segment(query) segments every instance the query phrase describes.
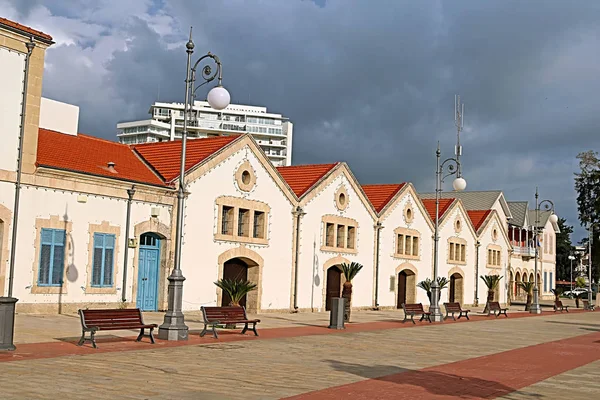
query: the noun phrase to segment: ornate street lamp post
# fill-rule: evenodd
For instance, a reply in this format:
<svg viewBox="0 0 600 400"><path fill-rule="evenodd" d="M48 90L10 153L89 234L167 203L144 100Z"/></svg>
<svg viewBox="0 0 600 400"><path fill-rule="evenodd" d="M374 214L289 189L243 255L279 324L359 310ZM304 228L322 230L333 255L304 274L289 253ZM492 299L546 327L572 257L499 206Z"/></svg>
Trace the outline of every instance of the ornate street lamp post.
<svg viewBox="0 0 600 400"><path fill-rule="evenodd" d="M539 226L540 225L539 214L542 204L545 208L545 211L549 211L552 213L549 217L549 221L555 225L558 221L558 217L554 212L554 203L549 200L543 200L538 203L538 190L536 186L535 201L536 206L535 213L536 217L534 229L535 231L535 250L534 273L533 303L530 309L530 313L539 314L542 312L539 302L538 275L539 242L539 237L544 228Z"/></svg>
<svg viewBox="0 0 600 400"><path fill-rule="evenodd" d="M589 225L588 231L589 229L588 252L588 275L589 283L588 299L590 307L592 307L592 299L593 295L592 288L592 248L594 228L598 223L593 223Z"/></svg>
<svg viewBox="0 0 600 400"><path fill-rule="evenodd" d="M182 309L182 294L184 278L181 269L181 251L182 247L184 214L186 191L184 175L185 171L188 119L192 109L196 89L218 77L218 85L209 92L207 98L208 103L213 109L222 110L230 104L230 96L228 92L222 85L221 63L218 57L210 53L203 56L191 67L191 59L195 46L192 40L192 33L191 28L189 40L186 44L187 60L184 113L180 167L177 198L177 211L175 245L174 264L173 270L168 278L168 309L164 317L164 322L159 328L158 338L166 340L188 340L188 328L185 324ZM201 76L204 82L196 87L194 87L196 79L196 70L201 61L211 59L216 65L216 70L213 75L211 67L207 65L203 67Z"/></svg>
<svg viewBox="0 0 600 400"><path fill-rule="evenodd" d="M438 264L439 220L439 206L443 183L445 178L452 175L457 175L457 177L453 182L453 188L457 191L463 191L467 185L466 181L461 175L460 155L462 154L462 149L460 145L460 133L464 125L463 124L464 105L461 106L460 97L455 97L455 120L457 128L457 144L455 150L455 158L449 158L440 163L441 152L439 142L436 152L436 190L435 205L436 203L434 234L434 259L433 280L431 284L431 302L430 307L431 317L433 321L443 321L443 316L440 310L439 303L441 289L438 282Z"/></svg>
<svg viewBox="0 0 600 400"><path fill-rule="evenodd" d="M571 293L573 290L573 260L575 260L575 256L571 255L569 255L568 258L570 261L570 287Z"/></svg>

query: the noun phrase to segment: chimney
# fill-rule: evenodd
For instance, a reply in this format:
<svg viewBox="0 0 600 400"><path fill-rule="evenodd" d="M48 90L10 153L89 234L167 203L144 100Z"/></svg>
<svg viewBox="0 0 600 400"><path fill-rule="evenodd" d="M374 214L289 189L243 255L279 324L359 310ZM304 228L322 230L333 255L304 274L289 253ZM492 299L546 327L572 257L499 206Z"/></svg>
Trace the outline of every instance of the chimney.
<svg viewBox="0 0 600 400"><path fill-rule="evenodd" d="M112 173L114 174L118 173L115 168L115 163L111 161L107 163L107 170Z"/></svg>

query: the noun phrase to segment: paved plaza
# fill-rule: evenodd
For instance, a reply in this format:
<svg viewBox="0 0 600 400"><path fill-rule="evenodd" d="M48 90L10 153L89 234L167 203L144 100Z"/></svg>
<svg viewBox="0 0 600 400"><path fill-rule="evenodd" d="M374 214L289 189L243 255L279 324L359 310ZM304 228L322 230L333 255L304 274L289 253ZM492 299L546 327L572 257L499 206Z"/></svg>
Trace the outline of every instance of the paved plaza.
<svg viewBox="0 0 600 400"><path fill-rule="evenodd" d="M355 322L342 331L327 330L327 313L260 315L264 322L258 338L233 332L223 332L218 340L209 337L199 338L199 315L187 315L191 333L189 342L135 343L133 330L99 336L99 349L75 346L79 331L79 320L73 315L49 316L17 315L17 351L0 353L0 383L4 399L235 399L243 398L262 399L292 398L305 399L374 399L503 398L507 399L560 398L568 391L570 398L585 398L600 392L600 312L546 313L536 316L512 310L509 318L490 318L475 314L469 322L462 319L458 322L401 324L401 311L357 312L353 314ZM146 315L146 321L160 321L162 313Z"/></svg>

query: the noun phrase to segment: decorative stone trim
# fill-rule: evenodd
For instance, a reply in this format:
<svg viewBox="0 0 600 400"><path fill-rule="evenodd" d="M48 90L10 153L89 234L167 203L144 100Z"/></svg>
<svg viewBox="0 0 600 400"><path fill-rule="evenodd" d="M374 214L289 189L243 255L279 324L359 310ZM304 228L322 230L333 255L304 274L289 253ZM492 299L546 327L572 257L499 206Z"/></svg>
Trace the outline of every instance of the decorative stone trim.
<svg viewBox="0 0 600 400"><path fill-rule="evenodd" d="M58 216L54 215L47 219L37 218L35 222L34 258L32 271L33 271L31 290L31 294L67 294L67 276L70 268L69 261L73 257L72 228L72 222L63 220ZM61 286L38 286L39 268L41 245L41 232L43 228L50 229L60 229L65 230L65 235L63 276L62 278L63 282Z"/></svg>
<svg viewBox="0 0 600 400"><path fill-rule="evenodd" d="M457 216L454 222L454 229L456 233L460 233L462 230L462 222L460 216L457 215Z"/></svg>
<svg viewBox="0 0 600 400"><path fill-rule="evenodd" d="M345 186L341 185L337 190L335 194L335 203L336 207L339 211L343 211L347 209L349 202L349 196Z"/></svg>
<svg viewBox="0 0 600 400"><path fill-rule="evenodd" d="M448 264L464 265L468 264L466 263L467 257L466 258L467 246L467 241L464 239L456 237L452 237L448 239L447 261ZM461 253L459 257L456 256L456 248L458 248ZM452 250L452 246L454 246L454 256L455 257L451 258ZM465 254L463 261L462 253L463 249Z"/></svg>
<svg viewBox="0 0 600 400"><path fill-rule="evenodd" d="M415 260L420 260L421 254L421 236L419 231L412 229L399 227L394 230L394 252L392 257L397 258ZM410 254L406 254L406 241L403 245L403 253L398 252L398 245L399 235L404 235L404 241L408 235L408 237L417 238L418 242L417 247L417 253L418 254L414 255L414 248L411 240Z"/></svg>
<svg viewBox="0 0 600 400"><path fill-rule="evenodd" d="M88 262L86 270L86 285L85 294L115 294L117 285L117 273L120 257L120 227L110 225L108 221L104 221L100 224L89 224L89 229L88 258ZM113 283L111 287L96 287L92 286L94 249L94 233L103 233L115 235L114 258L113 262L112 281ZM122 290L126 290L123 287Z"/></svg>
<svg viewBox="0 0 600 400"><path fill-rule="evenodd" d="M325 251L339 253L357 254L358 232L359 226L357 221L349 218L331 215L322 216L322 223L323 231L322 244L320 250ZM328 244L327 240L328 236L328 226L333 226L333 244ZM337 246L341 235L337 235L339 231L343 236L343 246ZM351 246L347 246L350 240Z"/></svg>
<svg viewBox="0 0 600 400"><path fill-rule="evenodd" d="M235 180L239 189L245 192L249 192L253 189L256 184L256 175L251 163L246 159L238 168L235 173Z"/></svg>
<svg viewBox="0 0 600 400"><path fill-rule="evenodd" d="M264 245L268 245L269 241L268 236L268 228L270 212L270 205L257 201L241 198L229 196L223 196L216 199L217 211L217 224L214 236L214 240L228 241L252 244ZM248 236L238 235L239 209L249 210L248 222L249 220ZM223 207L231 207L233 211L232 226L232 234L222 233L223 221ZM263 232L258 237L254 237L254 217L257 212L263 212Z"/></svg>
<svg viewBox="0 0 600 400"><path fill-rule="evenodd" d="M414 220L414 212L412 203L409 200L405 205L403 212L404 219L407 224L411 224Z"/></svg>
<svg viewBox="0 0 600 400"><path fill-rule="evenodd" d="M497 226L494 225L493 229L492 230L491 236L494 243L497 242L499 235Z"/></svg>
<svg viewBox="0 0 600 400"><path fill-rule="evenodd" d="M246 303L246 308L249 313L259 313L261 310L262 286L262 279L264 263L264 259L257 253L249 249L243 245L226 251L218 256L218 279L222 279L224 272L224 264L228 261L234 258L238 258L245 262L248 266L248 281L257 284L257 289L247 294ZM222 290L216 286L216 305L220 306L222 299Z"/></svg>
<svg viewBox="0 0 600 400"><path fill-rule="evenodd" d="M346 263L350 263L350 261L344 257L340 255L332 258L327 261L323 265L322 273L323 278L322 291L322 311L326 310L327 285L327 272L329 268L335 266L341 271L340 265ZM340 288L343 288L343 284L346 282L345 277L343 273L341 273L341 281Z"/></svg>
<svg viewBox="0 0 600 400"><path fill-rule="evenodd" d="M487 268L493 269L497 269L501 268L502 258L502 249L499 245L491 244L486 247L486 264Z"/></svg>

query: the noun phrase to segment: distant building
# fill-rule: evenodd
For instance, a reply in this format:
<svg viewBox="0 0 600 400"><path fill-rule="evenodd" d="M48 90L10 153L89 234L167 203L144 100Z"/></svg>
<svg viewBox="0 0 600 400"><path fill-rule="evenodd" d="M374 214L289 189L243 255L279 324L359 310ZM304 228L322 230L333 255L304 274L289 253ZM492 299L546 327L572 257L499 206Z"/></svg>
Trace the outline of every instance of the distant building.
<svg viewBox="0 0 600 400"><path fill-rule="evenodd" d="M268 113L266 107L232 104L220 111L212 109L207 101L194 101L191 121L188 119L188 138L202 138L247 133L251 134L275 166L290 166L292 159L292 146L293 124L288 119L280 114ZM117 136L122 144L136 144L177 140L181 139L183 130L184 103L171 103L155 102L150 108L151 119L128 122L117 123Z"/></svg>

